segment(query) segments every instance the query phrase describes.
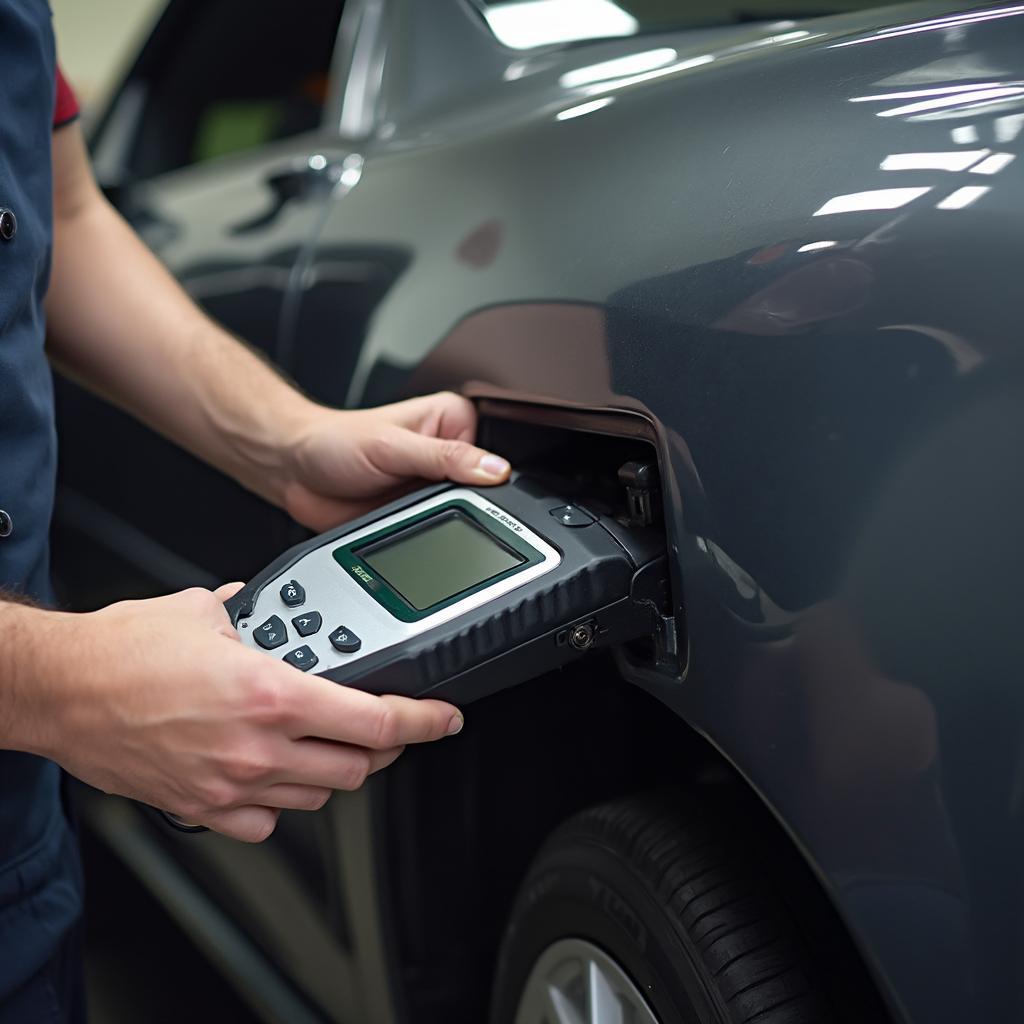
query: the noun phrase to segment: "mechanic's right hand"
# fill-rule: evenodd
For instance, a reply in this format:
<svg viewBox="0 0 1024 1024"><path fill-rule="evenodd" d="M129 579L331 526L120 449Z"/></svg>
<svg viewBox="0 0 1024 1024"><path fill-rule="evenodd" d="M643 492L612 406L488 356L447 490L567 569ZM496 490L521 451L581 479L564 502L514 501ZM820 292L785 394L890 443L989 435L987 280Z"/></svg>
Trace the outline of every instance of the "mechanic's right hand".
<svg viewBox="0 0 1024 1024"><path fill-rule="evenodd" d="M335 789L356 790L369 775L394 761L405 744L435 740L460 730L463 718L456 708L440 701L369 695L302 672L240 644L222 603L242 585L233 583L214 592L195 589L156 599L118 603L93 613L62 617L70 630L68 677L60 691L40 750L78 778L107 792L131 797L237 839L259 843L273 832L281 808L319 809Z"/></svg>

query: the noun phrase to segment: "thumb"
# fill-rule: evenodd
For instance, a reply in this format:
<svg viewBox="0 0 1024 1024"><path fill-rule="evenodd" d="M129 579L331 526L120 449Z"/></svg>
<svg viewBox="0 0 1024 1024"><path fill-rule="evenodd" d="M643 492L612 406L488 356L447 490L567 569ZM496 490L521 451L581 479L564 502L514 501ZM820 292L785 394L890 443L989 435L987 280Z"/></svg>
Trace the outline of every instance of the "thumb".
<svg viewBox="0 0 1024 1024"><path fill-rule="evenodd" d="M241 582L231 582L220 585L214 592L215 595L222 603L227 601L241 590L245 584Z"/></svg>
<svg viewBox="0 0 1024 1024"><path fill-rule="evenodd" d="M379 458L378 467L381 471L399 478L423 478L431 480L448 479L459 483L491 485L501 483L509 477L510 464L504 459L465 441L425 436L403 428L399 428L375 451Z"/></svg>

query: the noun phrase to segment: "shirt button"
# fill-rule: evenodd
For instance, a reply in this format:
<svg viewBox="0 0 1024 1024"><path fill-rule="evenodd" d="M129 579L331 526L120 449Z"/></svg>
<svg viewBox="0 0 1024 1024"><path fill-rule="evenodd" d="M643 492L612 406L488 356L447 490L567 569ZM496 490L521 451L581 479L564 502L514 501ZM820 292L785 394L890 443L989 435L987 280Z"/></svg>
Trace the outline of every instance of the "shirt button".
<svg viewBox="0 0 1024 1024"><path fill-rule="evenodd" d="M11 241L17 233L17 219L13 211L8 208L0 208L0 237L5 241Z"/></svg>
<svg viewBox="0 0 1024 1024"><path fill-rule="evenodd" d="M7 538L13 531L13 520L9 513L4 510L0 509L0 538Z"/></svg>

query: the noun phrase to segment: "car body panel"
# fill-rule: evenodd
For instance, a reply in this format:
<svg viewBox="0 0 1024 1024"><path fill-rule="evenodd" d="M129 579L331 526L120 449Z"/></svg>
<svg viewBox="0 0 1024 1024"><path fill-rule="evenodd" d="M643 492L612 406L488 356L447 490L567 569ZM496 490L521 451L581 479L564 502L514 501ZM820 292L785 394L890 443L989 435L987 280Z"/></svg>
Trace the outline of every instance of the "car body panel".
<svg viewBox="0 0 1024 1024"><path fill-rule="evenodd" d="M1020 917L1012 865L1020 851L1020 809L1012 790L1020 754L1014 676L1018 643L1010 615L1021 547L1016 528L1019 356L1012 293L1024 255L1022 220L1020 17L933 20L922 8L915 31L828 34L768 45L596 96L614 101L579 117L556 119L578 99L555 87L509 103L490 131L467 112L419 124L413 141L368 156L358 200L332 211L319 242L322 251L372 238L410 250L409 268L377 309L349 399L367 405L426 388L451 387L566 405L640 410L657 423L675 487L668 489L671 542L677 547L691 660L685 680L663 686L659 696L708 736L759 790L817 869L901 1012L913 1021L1020 1018ZM960 153L1006 153L996 174L958 170ZM895 202L912 194L921 191L897 208L828 213L828 202ZM938 209L970 195L962 189L988 189L961 209ZM960 94L965 101L915 109L915 105Z"/></svg>
<svg viewBox="0 0 1024 1024"><path fill-rule="evenodd" d="M690 644L685 675L640 682L708 739L762 796L829 892L898 1020L926 1022L1021 1019L1021 706L1015 594L1021 573L1021 358L1014 289L1024 260L1024 19L1020 8L912 4L767 31L757 27L653 37L526 55L493 49L465 67L472 91L453 73L450 87L418 105L384 65L377 134L355 143L361 172L309 228L304 273L292 277L294 316L281 330L299 381L325 401L366 406L439 386L563 407L633 410L657 429L677 608ZM675 49L668 65L569 86L563 76L652 49ZM463 42L481 27L456 0L444 8ZM410 0L388 5L389 25L416 25L418 7ZM414 44L399 32L388 49L389 62ZM439 40L423 59L457 59ZM369 832L351 838L367 856ZM361 894L351 877L343 902Z"/></svg>

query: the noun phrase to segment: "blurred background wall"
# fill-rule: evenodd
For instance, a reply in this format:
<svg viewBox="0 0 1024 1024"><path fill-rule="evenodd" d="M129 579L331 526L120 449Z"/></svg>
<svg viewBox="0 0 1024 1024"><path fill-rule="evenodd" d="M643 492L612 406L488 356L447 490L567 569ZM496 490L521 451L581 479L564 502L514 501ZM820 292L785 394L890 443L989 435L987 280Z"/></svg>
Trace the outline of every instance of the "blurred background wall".
<svg viewBox="0 0 1024 1024"><path fill-rule="evenodd" d="M112 86L164 5L166 0L51 0L57 36L59 56L65 72L85 106L102 101L108 89Z"/></svg>

